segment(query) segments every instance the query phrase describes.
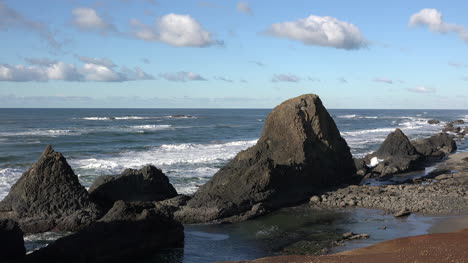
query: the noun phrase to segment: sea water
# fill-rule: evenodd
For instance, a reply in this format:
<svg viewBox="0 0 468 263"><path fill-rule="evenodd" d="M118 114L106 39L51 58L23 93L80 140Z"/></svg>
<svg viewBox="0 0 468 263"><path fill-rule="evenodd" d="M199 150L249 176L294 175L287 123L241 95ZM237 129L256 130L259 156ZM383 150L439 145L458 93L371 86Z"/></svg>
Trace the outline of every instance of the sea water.
<svg viewBox="0 0 468 263"><path fill-rule="evenodd" d="M112 175L121 173L126 168L138 169L147 164L152 164L162 169L179 193L192 194L220 168L240 151L254 145L261 134L263 123L270 110L266 109L0 109L0 199L6 196L11 186L37 159L47 144L52 144L55 150L63 153L85 187L89 187L95 178L101 175ZM361 157L377 149L389 133L399 128L412 139L427 137L441 130L447 121L461 119L468 122L468 110L359 110L331 109L330 113L351 149L352 156ZM186 233L188 240L204 239L203 235L192 235L189 227ZM459 151L468 151L468 145L462 140L458 142ZM426 122L431 119L441 120L441 124L431 125ZM184 256L184 262L197 262L189 260ZM222 244L221 240L214 240L218 243Z"/></svg>

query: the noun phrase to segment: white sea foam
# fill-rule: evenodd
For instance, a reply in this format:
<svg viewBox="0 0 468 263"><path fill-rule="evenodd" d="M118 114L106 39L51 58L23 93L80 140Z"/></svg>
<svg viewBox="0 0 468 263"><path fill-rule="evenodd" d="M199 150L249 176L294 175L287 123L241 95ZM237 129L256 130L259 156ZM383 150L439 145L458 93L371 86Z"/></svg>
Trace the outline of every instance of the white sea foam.
<svg viewBox="0 0 468 263"><path fill-rule="evenodd" d="M118 117L86 117L80 118L78 119L87 120L92 120L96 121L103 120L139 120L154 119L158 119L162 117L156 117L138 116L120 116Z"/></svg>
<svg viewBox="0 0 468 263"><path fill-rule="evenodd" d="M73 136L81 135L81 132L75 130L61 129L30 129L25 131L11 132L0 132L0 136L4 137L23 136L37 136L54 137L66 135L75 135Z"/></svg>
<svg viewBox="0 0 468 263"><path fill-rule="evenodd" d="M17 180L21 175L23 171L18 169L8 168L4 168L6 169L0 169L0 200L1 200L7 195L10 188Z"/></svg>
<svg viewBox="0 0 468 263"><path fill-rule="evenodd" d="M129 127L135 129L152 130L160 130L169 129L173 126L171 125L138 125L136 126L131 126Z"/></svg>
<svg viewBox="0 0 468 263"><path fill-rule="evenodd" d="M340 118L349 119L355 118L358 116L354 114L349 114L351 115L340 115L336 117Z"/></svg>
<svg viewBox="0 0 468 263"><path fill-rule="evenodd" d="M162 169L171 179L178 191L182 193L192 193L196 190L198 186L204 183L226 162L235 156L238 152L247 148L255 144L257 140L251 140L247 141L236 141L224 143L198 144L167 144L151 148L146 151L128 151L115 155L81 159L69 159L71 166L79 173L81 178L87 177L86 175L118 174L127 168L131 168L138 169L147 164L152 164ZM182 178L186 178L191 180L181 182L177 181ZM91 182L84 182L87 185Z"/></svg>

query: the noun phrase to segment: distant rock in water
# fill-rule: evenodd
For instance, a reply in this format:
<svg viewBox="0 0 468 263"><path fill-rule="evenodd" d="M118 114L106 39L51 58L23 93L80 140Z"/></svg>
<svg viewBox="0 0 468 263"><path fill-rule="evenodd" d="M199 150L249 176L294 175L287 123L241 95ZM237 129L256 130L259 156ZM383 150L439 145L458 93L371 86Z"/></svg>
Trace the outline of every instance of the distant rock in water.
<svg viewBox="0 0 468 263"><path fill-rule="evenodd" d="M413 170L419 167L424 158L416 149L405 134L400 129L396 129L395 131L389 134L378 150L374 153L370 154L365 157L366 163L371 167L371 159L378 159L382 160L373 168L372 172L380 175L381 176L386 176Z"/></svg>
<svg viewBox="0 0 468 263"><path fill-rule="evenodd" d="M241 152L223 168L214 175L212 179L199 189L185 207L175 213L176 217L184 222L205 222L244 214L248 217L258 216L268 210L307 201L312 194L326 187L344 184L351 182L355 173L355 166L347 143L341 136L333 120L317 95L307 94L288 100L273 109L266 119L261 136L256 145ZM247 218L240 216L237 220L242 220Z"/></svg>
<svg viewBox="0 0 468 263"><path fill-rule="evenodd" d="M177 192L170 182L166 175L159 169L152 165L148 165L139 170L131 169L127 169L120 175L116 177L110 176L104 176L98 177L90 188L89 191L91 198L97 203L104 207L111 208L115 201L121 200L126 201L158 201L163 200L177 196Z"/></svg>
<svg viewBox="0 0 468 263"><path fill-rule="evenodd" d="M412 143L420 154L432 159L434 158L439 159L443 158L446 154L455 152L457 149L456 143L451 136L445 133L440 133L424 139L412 141Z"/></svg>
<svg viewBox="0 0 468 263"><path fill-rule="evenodd" d="M7 260L10 260L24 256L26 252L24 245L23 233L20 228L18 224L14 221L9 219L0 219L0 262L3 262Z"/></svg>
<svg viewBox="0 0 468 263"><path fill-rule="evenodd" d="M399 129L396 129L395 132L390 133L377 151L371 154L367 155L364 159L370 171L366 171L361 166L357 166L360 175L366 172L371 172L365 176L370 178L373 174L382 177L412 171L422 168L428 162L439 160L448 154L456 151L457 147L456 143L451 136L445 133L440 133L424 139L410 141L406 135ZM372 163L376 161L378 163Z"/></svg>
<svg viewBox="0 0 468 263"><path fill-rule="evenodd" d="M439 120L433 119L432 120L428 120L428 122L426 123L431 124L438 124L441 122Z"/></svg>
<svg viewBox="0 0 468 263"><path fill-rule="evenodd" d="M162 248L183 247L184 241L184 230L183 226L165 213L158 210L153 202L141 202L129 203L122 201L117 201L104 217L92 225L79 232L59 239L46 247L34 252L26 257L26 262L87 262L92 263L103 262L143 262L143 259L156 253Z"/></svg>
<svg viewBox="0 0 468 263"><path fill-rule="evenodd" d="M75 231L92 222L98 219L100 213L97 207L90 199L87 191L79 182L78 178L73 171L62 154L54 151L49 144L43 152L38 161L29 170L25 172L11 188L10 192L0 203L0 218L11 218L18 221L23 231L28 233L43 232L51 230L66 231Z"/></svg>

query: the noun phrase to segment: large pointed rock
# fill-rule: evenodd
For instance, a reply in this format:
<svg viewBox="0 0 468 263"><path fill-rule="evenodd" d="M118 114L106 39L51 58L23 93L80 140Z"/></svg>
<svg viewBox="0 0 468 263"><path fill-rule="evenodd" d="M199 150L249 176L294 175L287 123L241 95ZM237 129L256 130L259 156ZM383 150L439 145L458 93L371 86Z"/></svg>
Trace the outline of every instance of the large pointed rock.
<svg viewBox="0 0 468 263"><path fill-rule="evenodd" d="M133 201L159 201L171 198L177 196L177 192L170 182L166 175L162 171L156 167L151 165L148 165L139 170L131 169L126 169L120 176L102 176L95 180L89 191L91 198L97 203L106 208L110 208L116 201L120 200L132 202Z"/></svg>
<svg viewBox="0 0 468 263"><path fill-rule="evenodd" d="M327 112L318 96L311 94L307 94L288 100L273 109L266 119L261 136L256 145L240 153L222 169L214 175L212 179L198 190L186 206L176 213L177 218L185 222L203 222L240 215L244 213L250 217L263 213L267 210L294 204L308 200L312 194L326 187L348 183L353 180L355 168L349 147L340 134L333 120Z"/></svg>
<svg viewBox="0 0 468 263"><path fill-rule="evenodd" d="M78 178L73 171L62 154L54 151L49 144L43 152L38 160L29 170L25 172L11 188L10 192L0 203L0 218L12 218L18 221L24 232L42 232L52 230L61 230L72 231L80 229L81 227L90 223L98 218L99 212L95 204L91 202L87 191L79 182Z"/></svg>

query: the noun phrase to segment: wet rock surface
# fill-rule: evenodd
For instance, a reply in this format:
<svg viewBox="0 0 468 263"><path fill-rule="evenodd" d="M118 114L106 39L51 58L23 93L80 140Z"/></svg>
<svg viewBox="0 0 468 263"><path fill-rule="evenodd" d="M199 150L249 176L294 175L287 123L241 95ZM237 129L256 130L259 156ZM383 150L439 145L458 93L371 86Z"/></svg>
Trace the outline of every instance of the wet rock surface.
<svg viewBox="0 0 468 263"><path fill-rule="evenodd" d="M201 187L181 210L176 212L176 217L185 223L206 222L231 217L239 216L239 220L262 214L263 210L274 209L306 201L312 193L329 186L344 184L351 182L355 173L355 167L347 144L340 134L333 120L327 112L318 96L310 94L287 100L273 110L266 118L262 134L256 145L239 153L235 158L213 176L211 180Z"/></svg>

